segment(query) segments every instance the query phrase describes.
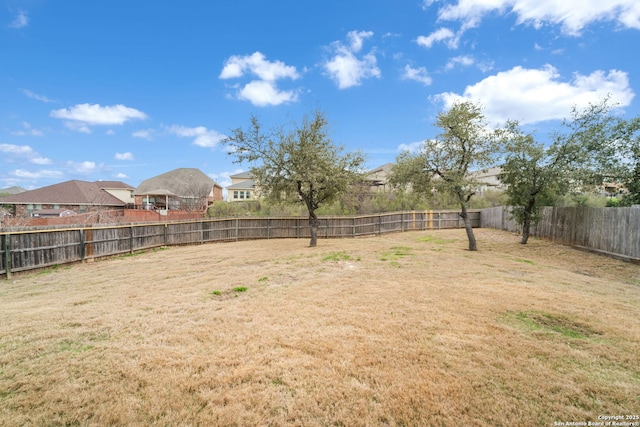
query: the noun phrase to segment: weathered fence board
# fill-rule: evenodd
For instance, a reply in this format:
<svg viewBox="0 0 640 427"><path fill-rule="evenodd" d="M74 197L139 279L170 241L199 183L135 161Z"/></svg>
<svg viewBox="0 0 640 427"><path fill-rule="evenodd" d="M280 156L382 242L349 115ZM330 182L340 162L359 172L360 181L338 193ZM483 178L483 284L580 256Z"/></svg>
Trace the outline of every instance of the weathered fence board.
<svg viewBox="0 0 640 427"><path fill-rule="evenodd" d="M0 231L0 274L9 278L11 273L127 253L162 246L260 239L293 238L310 238L308 218L251 218L206 219L180 222L153 223L77 228L55 228L37 229L33 228L5 229ZM348 217L321 217L318 238L344 238L404 231L458 228L465 226L456 211L417 211L413 212L398 212L375 215ZM480 227L480 211L470 211L473 227Z"/></svg>
<svg viewBox="0 0 640 427"><path fill-rule="evenodd" d="M640 260L640 207L622 208L555 207L544 207L542 211L542 219L536 226L531 228L531 235L547 239L557 243L573 246L578 246L635 260ZM481 227L501 229L512 232L521 232L520 228L510 216L508 208L502 207L482 209L481 216Z"/></svg>

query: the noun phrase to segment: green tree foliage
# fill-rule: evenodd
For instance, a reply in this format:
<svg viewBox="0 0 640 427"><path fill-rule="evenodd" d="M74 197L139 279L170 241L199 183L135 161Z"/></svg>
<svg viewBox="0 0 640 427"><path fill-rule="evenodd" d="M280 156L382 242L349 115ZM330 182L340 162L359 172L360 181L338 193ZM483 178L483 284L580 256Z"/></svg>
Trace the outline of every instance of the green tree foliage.
<svg viewBox="0 0 640 427"><path fill-rule="evenodd" d="M615 139L616 149L614 153L614 173L617 180L626 188L627 193L621 201L621 205L628 206L636 204L640 204L640 116L630 120L619 120L615 128Z"/></svg>
<svg viewBox="0 0 640 427"><path fill-rule="evenodd" d="M390 181L396 187L409 188L413 191L428 194L449 194L461 210L460 216L464 220L470 251L477 251L477 244L467 211L471 199L481 185L470 172L483 170L495 165L498 151L495 134L489 131L480 107L470 102L461 102L453 105L449 111L440 113L435 123L442 131L435 139L426 139L420 150L416 153L405 152L399 155L392 170Z"/></svg>
<svg viewBox="0 0 640 427"><path fill-rule="evenodd" d="M633 168L638 166L638 130L640 124L638 120L626 121L610 114L611 107L607 98L598 103L592 104L583 109L572 108L571 118L563 121L563 129L551 135L551 143L548 147L536 142L532 136L521 131L517 122L509 122L501 132L505 153L500 179L507 185L506 193L513 217L523 228L521 243L527 243L531 227L540 220L541 207L547 205L571 191L575 192L573 199L577 205L588 203L588 196L585 190L599 187L609 181L622 182L633 192Z"/></svg>
<svg viewBox="0 0 640 427"><path fill-rule="evenodd" d="M501 173L499 179L507 185L505 192L507 196L507 202L511 207L511 214L515 221L522 226L522 234L521 243L526 244L528 240L531 226L536 224L541 218L541 208L557 195L566 193L568 186L568 175L566 169L569 158L557 147L545 148L543 144L537 143L531 134L523 134L517 122L509 121L503 132L505 155Z"/></svg>
<svg viewBox="0 0 640 427"><path fill-rule="evenodd" d="M581 111L576 108L572 110L571 120L565 120L563 124L567 131L555 135L554 146L558 147L574 157L574 181L582 185L584 189L601 187L606 184L621 184L629 192L623 199L623 205L629 205L640 201L640 185L638 179L640 172L640 117L626 120L611 113L612 105L608 97L598 103L590 105Z"/></svg>
<svg viewBox="0 0 640 427"><path fill-rule="evenodd" d="M257 187L258 195L273 203L304 204L308 213L311 236L310 246L316 246L319 222L316 211L324 204L330 204L335 201L354 184L362 180L360 172L364 159L360 153L341 153L344 148L334 145L328 134L328 122L323 113L317 111L313 117L305 116L300 124L293 124L290 129L281 128L266 132L255 116L251 116L251 123L247 131L239 128L232 131L232 136L228 137L224 142L232 147L232 153L236 163L247 162L251 164L251 172Z"/></svg>

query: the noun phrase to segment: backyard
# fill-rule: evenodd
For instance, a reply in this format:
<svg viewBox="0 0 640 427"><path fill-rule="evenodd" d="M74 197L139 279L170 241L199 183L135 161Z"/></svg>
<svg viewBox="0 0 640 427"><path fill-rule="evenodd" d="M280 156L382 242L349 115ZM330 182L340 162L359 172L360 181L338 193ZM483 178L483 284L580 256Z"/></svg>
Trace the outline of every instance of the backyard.
<svg viewBox="0 0 640 427"><path fill-rule="evenodd" d="M570 422L602 421L602 416L640 416L640 266L531 238L528 245L520 245L517 235L489 229L476 229L479 252L468 252L464 229L397 233L367 238L319 240L317 248L309 248L307 239L261 240L164 248L93 262L61 266L0 281L0 425L185 425L414 426L418 425L513 426L550 426Z"/></svg>

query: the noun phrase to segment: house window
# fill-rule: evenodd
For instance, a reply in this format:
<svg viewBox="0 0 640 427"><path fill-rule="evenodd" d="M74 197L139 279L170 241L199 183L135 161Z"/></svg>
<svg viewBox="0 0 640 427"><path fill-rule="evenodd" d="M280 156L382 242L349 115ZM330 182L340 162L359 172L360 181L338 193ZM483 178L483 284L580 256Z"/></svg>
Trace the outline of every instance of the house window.
<svg viewBox="0 0 640 427"><path fill-rule="evenodd" d="M251 193L252 192L248 191L246 193L246 199L250 199L251 197Z"/></svg>
<svg viewBox="0 0 640 427"><path fill-rule="evenodd" d="M57 205L53 205L53 209L60 209L60 205L56 204Z"/></svg>
<svg viewBox="0 0 640 427"><path fill-rule="evenodd" d="M240 199L244 199L244 197L245 199L244 194L245 196L244 191L240 191Z"/></svg>
<svg viewBox="0 0 640 427"><path fill-rule="evenodd" d="M26 206L26 210L29 214L30 213L34 210L34 208L33 204L27 204Z"/></svg>
<svg viewBox="0 0 640 427"><path fill-rule="evenodd" d="M238 191L234 191L233 193L233 197L234 199L238 199L239 195L238 196Z"/></svg>

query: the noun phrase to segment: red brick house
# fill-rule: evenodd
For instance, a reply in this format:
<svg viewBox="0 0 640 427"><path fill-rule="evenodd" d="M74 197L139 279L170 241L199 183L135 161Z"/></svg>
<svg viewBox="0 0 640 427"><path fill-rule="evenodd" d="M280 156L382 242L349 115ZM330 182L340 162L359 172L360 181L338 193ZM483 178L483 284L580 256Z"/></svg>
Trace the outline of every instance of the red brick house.
<svg viewBox="0 0 640 427"><path fill-rule="evenodd" d="M14 217L23 217L46 216L53 210L60 211L70 211L78 214L106 210L122 210L133 205L133 187L125 183L117 181L101 181L89 182L77 180L72 180L33 190L6 196L0 198L0 204L9 208Z"/></svg>

